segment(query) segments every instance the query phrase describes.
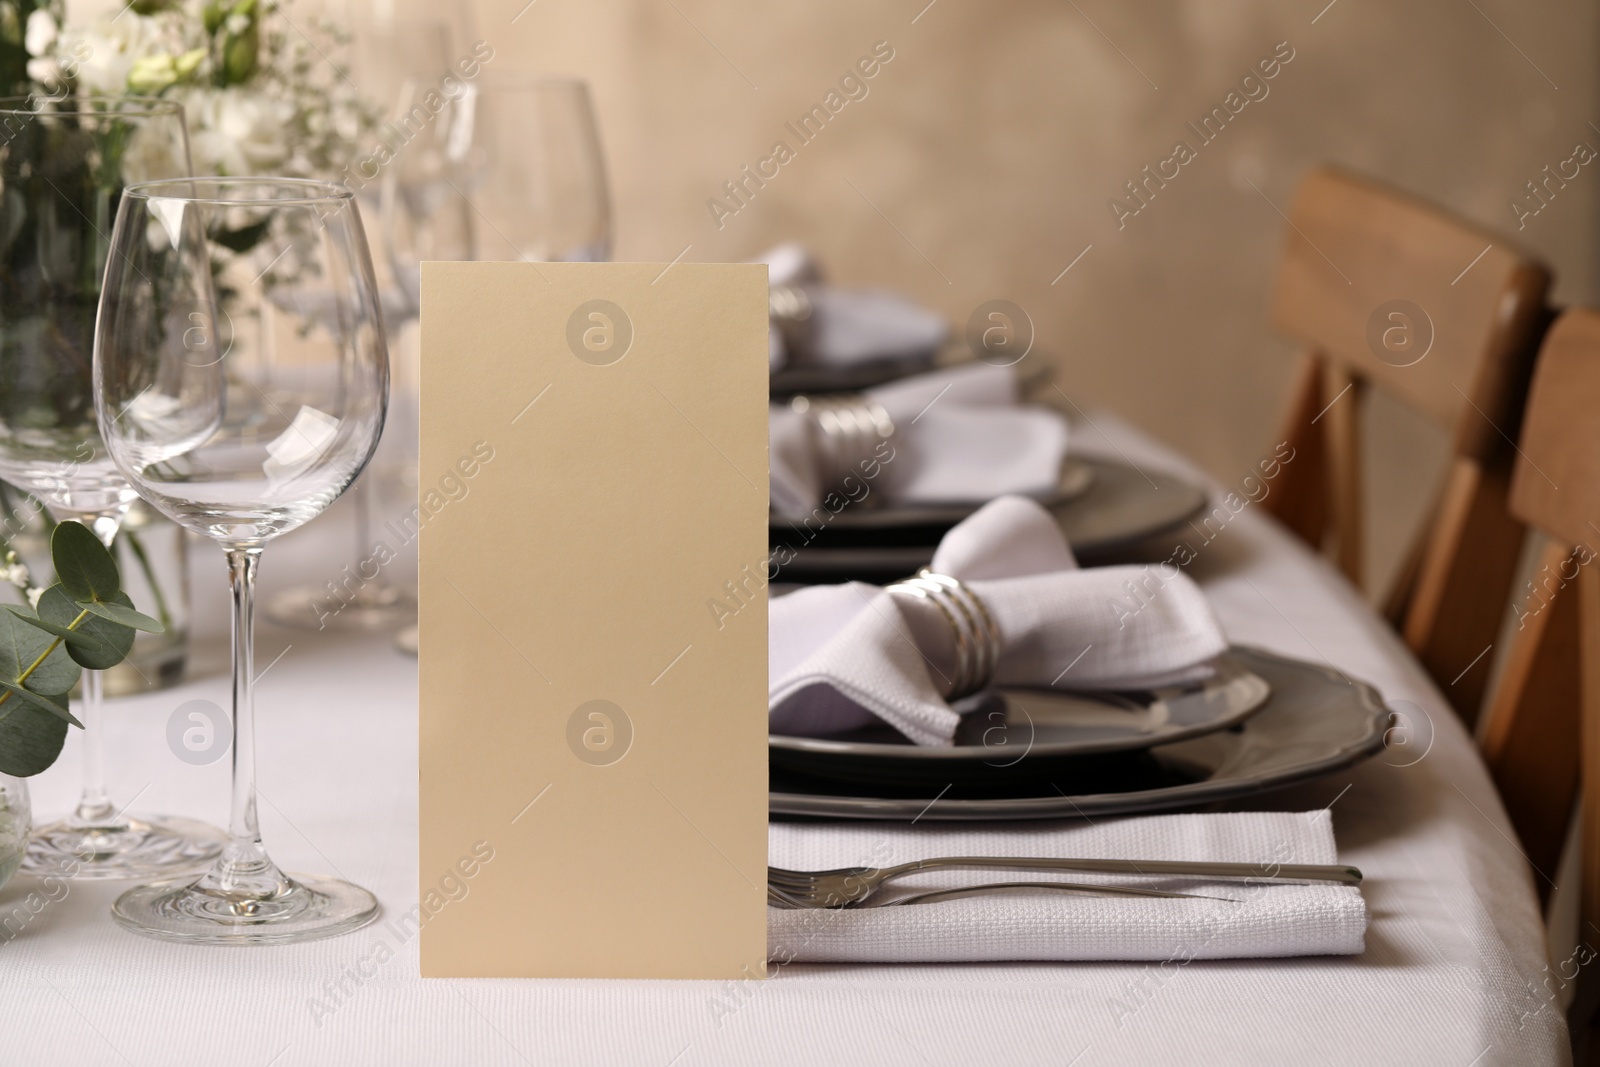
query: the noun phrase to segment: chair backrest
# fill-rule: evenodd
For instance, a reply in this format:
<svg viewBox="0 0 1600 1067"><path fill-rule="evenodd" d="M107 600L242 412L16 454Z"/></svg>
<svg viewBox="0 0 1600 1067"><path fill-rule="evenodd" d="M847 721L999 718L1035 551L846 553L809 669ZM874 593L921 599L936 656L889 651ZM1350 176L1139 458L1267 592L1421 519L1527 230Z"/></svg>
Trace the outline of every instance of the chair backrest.
<svg viewBox="0 0 1600 1067"><path fill-rule="evenodd" d="M1414 651L1469 721L1476 714L1488 673L1487 662L1476 662L1498 629L1524 531L1505 509L1511 450L1539 336L1547 324L1548 270L1501 238L1414 198L1336 169L1322 168L1305 178L1294 200L1273 303L1274 325L1308 346L1282 433L1298 455L1267 505L1279 518L1320 550L1332 539L1332 555L1346 575L1360 584L1363 556L1359 411L1367 388L1379 388L1451 434L1453 461L1428 522L1408 556L1388 611Z"/></svg>
<svg viewBox="0 0 1600 1067"><path fill-rule="evenodd" d="M1511 601L1518 621L1501 683L1488 707L1480 733L1482 751L1535 873L1541 895L1548 899L1575 804L1581 800L1582 890L1580 894L1584 940L1592 943L1600 926L1600 312L1573 308L1556 319L1541 349L1526 406L1510 498L1512 512L1550 541L1529 589ZM1574 1008L1574 1036L1588 1038L1596 1001L1592 984Z"/></svg>

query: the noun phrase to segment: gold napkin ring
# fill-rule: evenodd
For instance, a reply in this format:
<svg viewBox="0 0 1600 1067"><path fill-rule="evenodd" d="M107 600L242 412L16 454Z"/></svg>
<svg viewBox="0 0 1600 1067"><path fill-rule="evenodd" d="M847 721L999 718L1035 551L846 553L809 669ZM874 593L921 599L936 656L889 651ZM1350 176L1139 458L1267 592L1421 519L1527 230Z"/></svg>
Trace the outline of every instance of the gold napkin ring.
<svg viewBox="0 0 1600 1067"><path fill-rule="evenodd" d="M896 432L893 422L884 406L860 394L813 395L798 395L792 398L790 404L792 410L808 418L811 429L813 452L817 457L822 491L837 490L850 495L847 479L852 475L861 482L864 468L875 456L879 446Z"/></svg>
<svg viewBox="0 0 1600 1067"><path fill-rule="evenodd" d="M956 677L950 680L946 700L953 702L985 689L993 680L1001 647L1000 633L986 605L969 586L954 577L923 568L915 576L892 584L886 588L892 593L913 596L931 603L951 627L956 647Z"/></svg>

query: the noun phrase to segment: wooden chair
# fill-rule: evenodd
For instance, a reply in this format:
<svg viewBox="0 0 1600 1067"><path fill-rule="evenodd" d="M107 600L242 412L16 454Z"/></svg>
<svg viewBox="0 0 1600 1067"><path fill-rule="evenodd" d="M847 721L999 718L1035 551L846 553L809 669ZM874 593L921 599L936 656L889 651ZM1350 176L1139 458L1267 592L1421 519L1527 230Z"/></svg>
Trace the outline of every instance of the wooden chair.
<svg viewBox="0 0 1600 1067"><path fill-rule="evenodd" d="M1550 273L1499 237L1401 193L1334 169L1315 170L1302 183L1290 211L1287 245L1279 270L1273 306L1274 325L1307 345L1280 438L1296 450L1264 506L1319 550L1332 540L1331 554L1343 572L1359 585L1364 560L1360 412L1368 388L1380 389L1451 433L1452 462L1431 516L1408 556L1386 610L1411 648L1469 723L1475 718L1488 675L1488 658L1479 659L1497 636L1524 533L1505 505L1517 421L1537 342L1549 319L1544 304Z"/></svg>
<svg viewBox="0 0 1600 1067"><path fill-rule="evenodd" d="M1541 350L1528 401L1510 498L1512 514L1549 539L1532 591L1513 603L1519 622L1500 686L1486 712L1479 737L1483 753L1547 900L1574 807L1580 797L1582 874L1580 938L1590 946L1600 948L1600 312L1574 308L1556 320ZM1590 1028L1600 996L1595 974L1581 982L1571 1017L1576 1045L1587 1050L1578 1062L1591 1062L1600 1049Z"/></svg>

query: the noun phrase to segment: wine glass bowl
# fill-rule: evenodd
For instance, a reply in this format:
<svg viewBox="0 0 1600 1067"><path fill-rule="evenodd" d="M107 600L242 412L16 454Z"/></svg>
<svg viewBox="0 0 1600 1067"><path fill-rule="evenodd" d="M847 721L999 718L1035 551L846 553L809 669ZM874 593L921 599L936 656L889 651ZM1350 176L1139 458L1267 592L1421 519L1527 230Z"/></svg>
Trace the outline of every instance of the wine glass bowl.
<svg viewBox="0 0 1600 1067"><path fill-rule="evenodd" d="M181 525L225 545L258 545L315 517L340 495L369 459L381 432L387 403L387 357L381 323L369 314L376 300L374 286L350 280L370 276L371 268L354 196L343 186L310 180L222 178L150 183L130 188L112 241L127 257L115 267L119 285L106 292L101 315L102 358L119 373L103 379L102 408L122 471L149 503ZM251 260L271 264L257 281L277 314L292 319L300 364L270 368L271 382L261 382L262 368L230 365L224 304L203 264L217 233L257 232ZM323 215L346 217L342 225L330 225ZM317 359L323 351L340 353L329 363Z"/></svg>
<svg viewBox="0 0 1600 1067"><path fill-rule="evenodd" d="M122 895L112 909L117 922L139 933L168 940L223 944L281 943L335 936L375 919L378 903L368 891L338 879L284 874L260 843L254 790L253 595L258 562L267 542L319 515L353 482L375 451L387 412L389 366L377 286L355 195L343 185L312 180L238 177L151 182L128 187L118 212L95 343L95 398L105 444L116 466L146 501L179 524L220 544L227 558L233 598L233 790L228 843L216 864L199 878L142 885ZM235 358L229 307L261 308L265 319L283 326L283 347L268 364ZM245 260L260 271L237 270Z"/></svg>
<svg viewBox="0 0 1600 1067"><path fill-rule="evenodd" d="M606 261L611 253L611 209L604 159L588 84L577 79L518 79L489 76L451 105L462 113L455 118L464 143L456 181L473 210L475 258L481 260Z"/></svg>

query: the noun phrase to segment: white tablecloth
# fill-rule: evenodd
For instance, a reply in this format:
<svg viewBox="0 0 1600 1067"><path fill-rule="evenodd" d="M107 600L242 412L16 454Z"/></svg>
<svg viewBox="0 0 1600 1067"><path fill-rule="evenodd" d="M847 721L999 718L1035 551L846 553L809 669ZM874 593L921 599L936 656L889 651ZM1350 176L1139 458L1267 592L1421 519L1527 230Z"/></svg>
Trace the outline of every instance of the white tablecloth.
<svg viewBox="0 0 1600 1067"><path fill-rule="evenodd" d="M419 980L414 940L383 961L377 929L303 946L224 951L147 941L114 927L107 910L120 886L78 883L8 942L0 933L0 1064L481 1065L508 1064L992 1064L1359 1064L1524 1065L1566 1061L1564 1024L1550 994L1531 877L1471 741L1430 682L1352 590L1251 506L1230 520L1189 569L1213 596L1232 640L1331 662L1426 712L1434 736L1329 779L1256 799L1263 810L1331 809L1342 860L1362 867L1372 922L1361 957L1143 964L788 966L767 982ZM259 634L261 816L270 850L286 868L339 873L374 890L391 916L417 903L416 667L382 640L266 628ZM198 677L180 690L118 701L109 715L114 797L141 807L225 820L228 760L193 768L170 754L163 735L173 708L198 696L226 704L222 561L211 545L197 548ZM350 531L337 511L267 551L263 577L266 594L298 580L327 581L346 563ZM71 806L77 789L77 747L71 744L60 764L33 782L36 811L51 816ZM1177 472L1194 471L1105 416L1095 420L1131 459ZM0 892L0 914L10 911L31 885L22 878ZM1093 428L1077 426L1074 448L1108 449Z"/></svg>

